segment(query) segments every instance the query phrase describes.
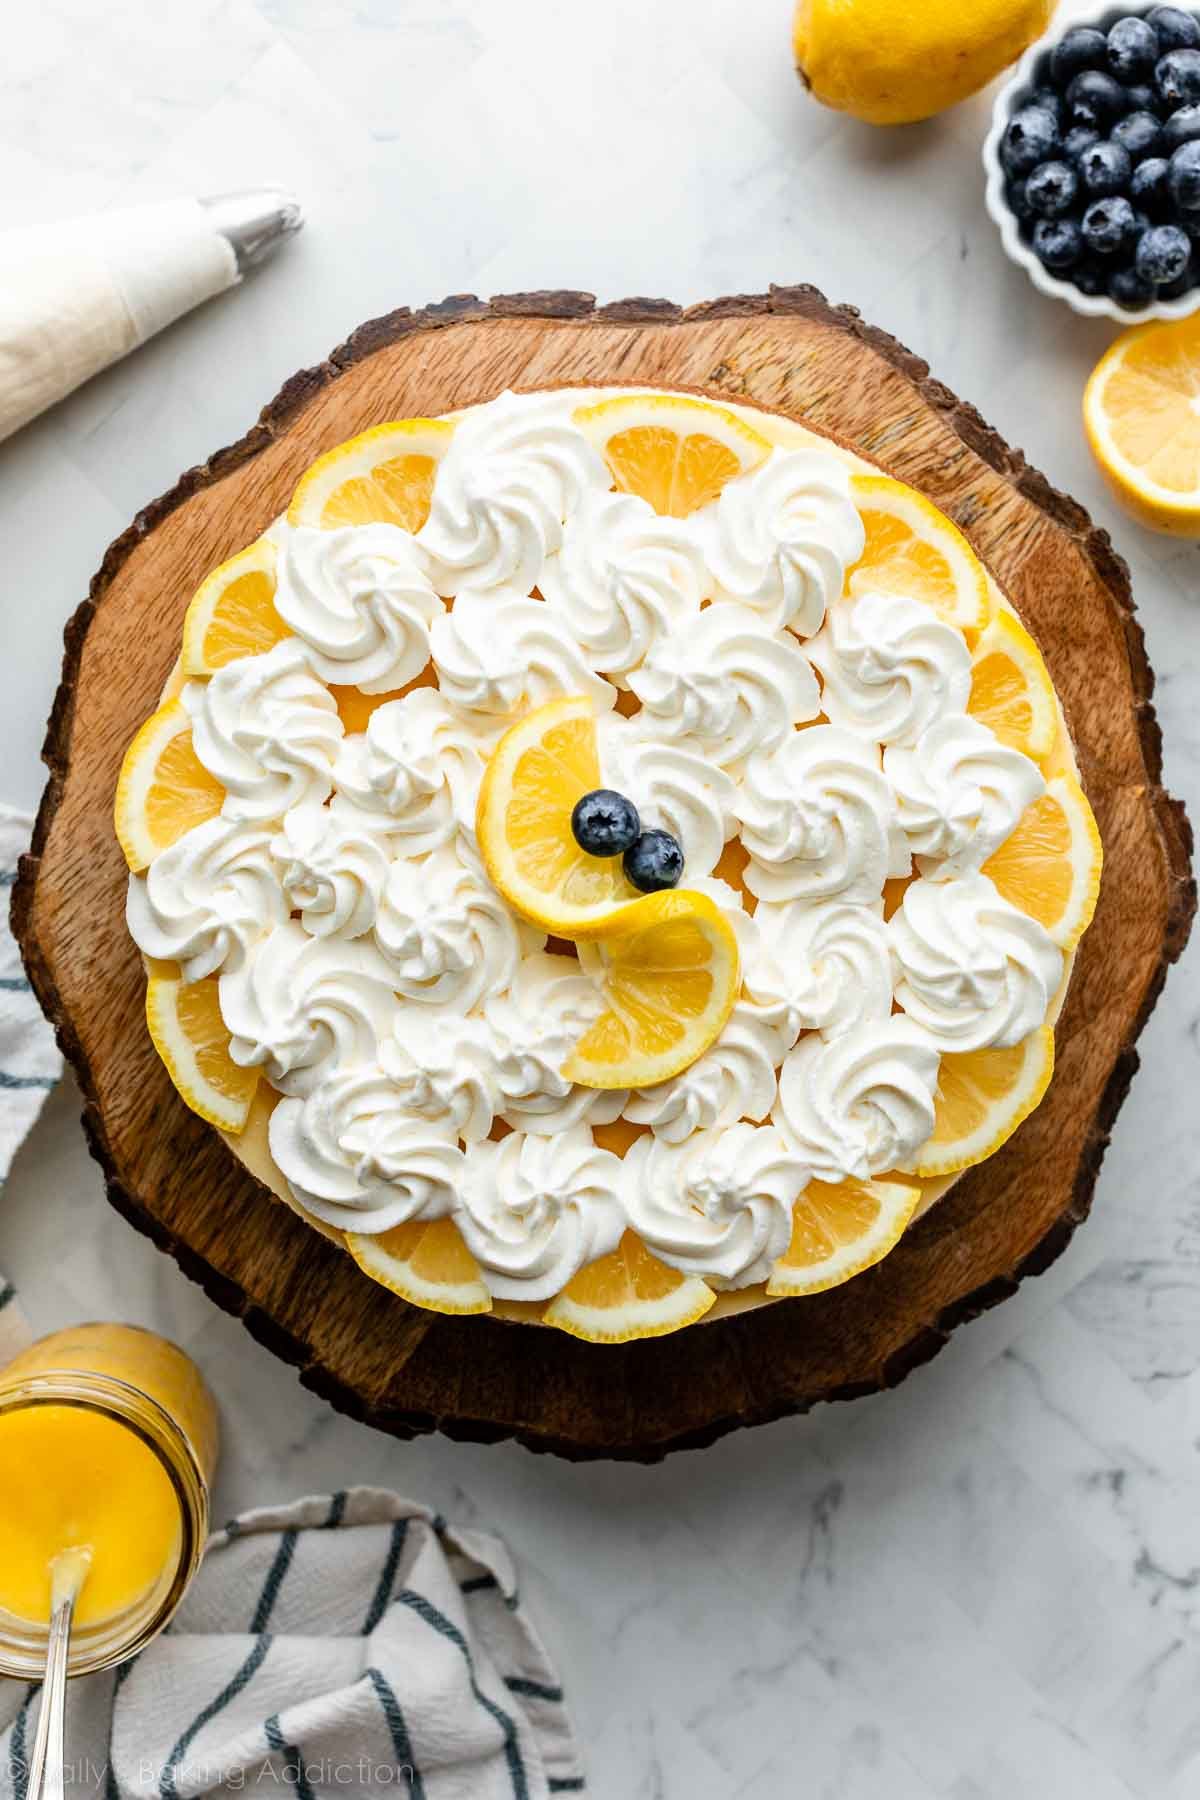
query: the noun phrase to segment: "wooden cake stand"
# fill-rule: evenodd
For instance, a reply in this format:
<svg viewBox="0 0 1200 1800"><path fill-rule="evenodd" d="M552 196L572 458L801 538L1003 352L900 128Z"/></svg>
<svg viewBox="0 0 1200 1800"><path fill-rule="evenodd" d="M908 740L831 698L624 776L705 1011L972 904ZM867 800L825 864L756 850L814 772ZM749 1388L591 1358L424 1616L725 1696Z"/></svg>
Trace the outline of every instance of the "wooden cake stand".
<svg viewBox="0 0 1200 1800"><path fill-rule="evenodd" d="M12 911L31 980L85 1094L84 1127L114 1205L334 1406L401 1437L439 1428L459 1438L518 1441L572 1457L655 1458L742 1426L888 1387L937 1352L954 1326L1004 1298L1059 1255L1088 1209L1100 1161L1138 1059L1133 1044L1187 935L1196 903L1186 816L1160 785L1160 733L1150 701L1152 682L1124 565L1078 504L1056 491L895 341L805 286L682 309L663 301L633 300L598 309L588 294L544 293L399 311L362 327L323 364L293 376L244 439L188 472L113 544L66 632L64 666L43 752L50 771L31 853L23 861ZM116 774L132 731L153 710L178 651L183 613L201 578L270 523L313 458L355 433L390 418L438 414L514 388L613 382L693 387L773 408L833 434L928 494L962 527L1038 637L1062 700L1107 852L1103 887L1057 1032L1057 1069L1046 1101L999 1154L966 1176L882 1264L842 1288L619 1348L587 1346L555 1331L415 1310L372 1283L347 1257L266 1193L176 1095L146 1035L142 963L123 925L126 869L110 823Z"/></svg>

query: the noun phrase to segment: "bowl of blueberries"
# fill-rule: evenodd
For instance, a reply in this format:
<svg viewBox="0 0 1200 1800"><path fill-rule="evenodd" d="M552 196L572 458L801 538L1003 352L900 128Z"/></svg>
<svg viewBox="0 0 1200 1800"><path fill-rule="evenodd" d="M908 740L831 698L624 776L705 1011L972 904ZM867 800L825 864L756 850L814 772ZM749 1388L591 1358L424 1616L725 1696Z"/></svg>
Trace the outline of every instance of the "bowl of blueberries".
<svg viewBox="0 0 1200 1800"><path fill-rule="evenodd" d="M1158 4L1136 11L1116 7L1031 47L997 98L984 151L988 210L1000 230L1005 249L1041 291L1064 300L1077 312L1126 321L1179 318L1200 307L1200 12Z"/></svg>

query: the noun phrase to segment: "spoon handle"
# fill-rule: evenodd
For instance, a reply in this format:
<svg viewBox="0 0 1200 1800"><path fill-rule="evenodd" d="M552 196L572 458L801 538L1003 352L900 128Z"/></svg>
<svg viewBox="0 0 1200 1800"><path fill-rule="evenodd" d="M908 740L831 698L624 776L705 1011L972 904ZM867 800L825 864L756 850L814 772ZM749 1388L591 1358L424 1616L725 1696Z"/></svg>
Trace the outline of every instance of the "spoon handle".
<svg viewBox="0 0 1200 1800"><path fill-rule="evenodd" d="M51 1615L46 1672L30 1766L28 1800L64 1800L65 1710L69 1644L75 1597L73 1591L62 1598Z"/></svg>

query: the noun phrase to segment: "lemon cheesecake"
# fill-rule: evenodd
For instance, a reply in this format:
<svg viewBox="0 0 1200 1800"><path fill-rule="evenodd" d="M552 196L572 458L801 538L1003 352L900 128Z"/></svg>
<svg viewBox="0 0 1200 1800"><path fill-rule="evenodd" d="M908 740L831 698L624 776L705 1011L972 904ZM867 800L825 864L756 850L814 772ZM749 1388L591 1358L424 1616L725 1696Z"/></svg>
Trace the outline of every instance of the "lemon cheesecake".
<svg viewBox="0 0 1200 1800"><path fill-rule="evenodd" d="M600 388L502 396L456 415L384 424L330 451L301 477L285 518L207 577L186 611L180 657L159 709L130 742L117 790L116 829L130 867L128 927L147 964L147 1025L177 1089L264 1183L405 1300L446 1312L495 1312L606 1343L665 1333L726 1310L827 1290L878 1262L961 1171L995 1152L1039 1101L1053 1072L1053 1026L1098 889L1101 849L1054 689L1036 644L957 528L922 495L787 419L690 395Z"/></svg>

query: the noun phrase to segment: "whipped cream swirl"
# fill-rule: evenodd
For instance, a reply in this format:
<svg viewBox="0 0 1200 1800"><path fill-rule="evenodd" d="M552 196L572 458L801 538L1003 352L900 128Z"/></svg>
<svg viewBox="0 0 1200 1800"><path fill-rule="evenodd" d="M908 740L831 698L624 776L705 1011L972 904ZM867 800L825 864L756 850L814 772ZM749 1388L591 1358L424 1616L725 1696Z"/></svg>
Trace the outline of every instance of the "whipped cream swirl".
<svg viewBox="0 0 1200 1800"><path fill-rule="evenodd" d="M623 1110L627 1120L650 1126L656 1137L678 1144L697 1131L723 1128L741 1120L761 1121L769 1114L776 1095L776 1068L793 1038L774 1006L763 1007L746 998L738 999L716 1042L680 1074L633 1094Z"/></svg>
<svg viewBox="0 0 1200 1800"><path fill-rule="evenodd" d="M309 669L306 649L297 639L284 639L263 655L240 658L226 665L205 682L187 682L181 696L192 722L193 745L201 764L227 789L222 811L230 818L253 820L276 819L302 801L323 802L331 793L332 771L344 730L332 695Z"/></svg>
<svg viewBox="0 0 1200 1800"><path fill-rule="evenodd" d="M852 500L849 470L834 457L824 451L776 449L757 470L727 484L715 505L701 514L709 564L717 578L719 594L758 611L772 628L786 626L804 638L818 631L827 610L841 595L847 569L862 557L865 541L864 527Z"/></svg>
<svg viewBox="0 0 1200 1800"><path fill-rule="evenodd" d="M866 1179L909 1162L933 1132L939 1049L927 1032L901 1015L864 1024L828 1041L814 1035L805 1036L786 1058L781 1071L774 1119L817 1180L835 1182L848 1178Z"/></svg>
<svg viewBox="0 0 1200 1800"><path fill-rule="evenodd" d="M895 997L908 1016L922 1026L942 1050L961 1052L1016 1045L1041 1024L1062 977L1063 955L1040 924L1004 899L986 875L974 874L946 881L917 880L906 889L902 904L888 926L896 974Z"/></svg>
<svg viewBox="0 0 1200 1800"><path fill-rule="evenodd" d="M589 1130L575 1126L551 1138L514 1133L498 1143L480 1143L469 1156L455 1219L492 1295L515 1300L542 1300L557 1294L583 1266L616 1249L626 1225L622 1196L626 1181L621 1159L594 1145Z"/></svg>
<svg viewBox="0 0 1200 1800"><path fill-rule="evenodd" d="M717 602L654 641L627 683L643 705L637 721L641 733L683 740L727 769L754 751L766 753L780 745L797 723L815 718L820 710L819 687L808 659L791 633L769 629L755 614L731 602Z"/></svg>
<svg viewBox="0 0 1200 1800"><path fill-rule="evenodd" d="M397 1106L470 1143L486 1138L494 1125L498 1102L497 1089L486 1029L481 1019L437 1008L401 1008L394 1021L392 1035L379 1044L379 1060L390 1081Z"/></svg>
<svg viewBox="0 0 1200 1800"><path fill-rule="evenodd" d="M454 1136L423 1119L408 1116L397 1107L394 1090L377 1066L332 1071L303 1098L283 1098L273 1110L269 1124L269 1148L297 1203L330 1227L375 1235L407 1222L442 1217L450 1211L466 1162Z"/></svg>
<svg viewBox="0 0 1200 1800"><path fill-rule="evenodd" d="M299 912L304 929L314 936L360 937L373 927L387 875L390 858L382 820L376 815L331 809L309 802L291 809L283 818L281 831L273 838L270 849L279 866L281 883L289 912Z"/></svg>
<svg viewBox="0 0 1200 1800"><path fill-rule="evenodd" d="M892 1011L892 972L889 939L881 908L835 900L759 905L753 919L776 966L786 973L786 991L799 1016L801 1027L832 1038L867 1022L887 1019Z"/></svg>
<svg viewBox="0 0 1200 1800"><path fill-rule="evenodd" d="M791 1240L793 1204L811 1177L806 1162L775 1127L738 1123L723 1130L700 1131L678 1144L654 1136L640 1139L625 1158L629 1170L626 1203L631 1226L659 1258L686 1273L700 1276L716 1289L739 1288L765 1279Z"/></svg>
<svg viewBox="0 0 1200 1800"><path fill-rule="evenodd" d="M813 726L790 735L774 752L748 758L736 802L743 845L751 857L743 880L757 898L776 901L838 897L858 901L877 901L886 878L909 873L909 856L894 821L894 801L882 771L879 748L849 731L831 726Z"/></svg>
<svg viewBox="0 0 1200 1800"><path fill-rule="evenodd" d="M561 547L564 521L579 509L589 492L605 492L612 482L602 458L563 411L561 400L505 394L458 423L448 450L438 466L429 516L417 539L432 559L434 584L440 594L456 595L465 587L483 591L510 586L528 594L540 581L546 557Z"/></svg>
<svg viewBox="0 0 1200 1800"><path fill-rule="evenodd" d="M616 702L616 688L594 672L563 620L542 600L530 598L513 588L482 593L475 590L461 592L452 611L436 619L430 639L441 693L454 706L485 715L510 715L524 707L532 709L564 695L587 694L598 708L608 709Z"/></svg>
<svg viewBox="0 0 1200 1800"><path fill-rule="evenodd" d="M711 584L696 537L688 522L660 516L641 497L617 493L590 493L577 513L568 518L560 552L548 558L537 585L547 604L587 654L587 660L595 669L619 679L641 663L649 650L666 632L695 622Z"/></svg>
<svg viewBox="0 0 1200 1800"><path fill-rule="evenodd" d="M185 980L193 981L241 964L264 933L287 917L288 908L271 855L269 830L218 815L192 828L156 857L144 875L131 875L128 887L126 917L131 937L146 956L179 962Z"/></svg>
<svg viewBox="0 0 1200 1800"><path fill-rule="evenodd" d="M473 838L477 798L488 741L461 719L443 695L433 688L417 688L400 699L381 705L369 718L366 732L346 738L334 771L337 791L330 811L361 810L382 817L403 855L419 856L450 840L458 830Z"/></svg>
<svg viewBox="0 0 1200 1800"><path fill-rule="evenodd" d="M598 749L604 784L626 794L637 806L643 827L668 830L684 849L686 885L715 868L727 839L733 834L737 787L728 773L706 758L698 745L665 741L645 734L635 718L632 722L614 714L597 720Z"/></svg>
<svg viewBox="0 0 1200 1800"><path fill-rule="evenodd" d="M834 606L821 632L807 648L823 679L822 710L833 723L862 733L881 743L913 744L928 727L945 714L965 711L971 685L970 654L962 634L922 602L902 595L870 592Z"/></svg>
<svg viewBox="0 0 1200 1800"><path fill-rule="evenodd" d="M253 958L220 976L220 1011L231 1033L230 1055L241 1066L261 1066L270 1082L284 1094L305 1095L325 1074L354 1065L377 1062L380 1042L390 1033L398 1011L390 970L374 946L362 941L310 936L300 924L290 920L273 928L258 944Z"/></svg>
<svg viewBox="0 0 1200 1800"><path fill-rule="evenodd" d="M923 876L944 880L978 870L1010 835L1026 809L1045 792L1045 779L1034 762L1022 753L1001 743L990 727L964 713L939 719L926 730L913 749L890 745L884 752L884 769L896 797L898 821Z"/></svg>
<svg viewBox="0 0 1200 1800"><path fill-rule="evenodd" d="M485 995L507 988L516 972L521 946L516 918L470 858L465 860L456 847L447 845L422 858L397 861L389 869L375 924L375 941L393 971L396 990L404 999L454 1008L463 1013L471 1012Z"/></svg>
<svg viewBox="0 0 1200 1800"><path fill-rule="evenodd" d="M307 647L311 667L326 682L357 686L368 694L404 687L419 674L429 660L429 628L443 606L428 579L425 560L410 534L391 524L377 522L329 530L299 526L288 527L277 564L276 612Z"/></svg>

